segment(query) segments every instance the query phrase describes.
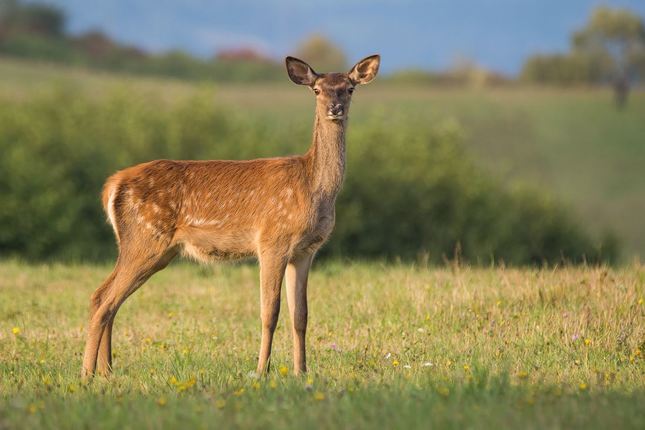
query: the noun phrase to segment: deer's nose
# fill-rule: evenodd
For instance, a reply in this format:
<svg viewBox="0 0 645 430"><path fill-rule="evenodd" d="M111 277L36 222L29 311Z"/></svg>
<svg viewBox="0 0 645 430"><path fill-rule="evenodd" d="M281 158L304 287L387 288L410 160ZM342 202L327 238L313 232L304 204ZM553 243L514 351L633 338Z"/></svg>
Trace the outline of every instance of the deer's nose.
<svg viewBox="0 0 645 430"><path fill-rule="evenodd" d="M342 116L344 112L344 108L342 104L332 104L328 106L328 112L327 112L329 116Z"/></svg>

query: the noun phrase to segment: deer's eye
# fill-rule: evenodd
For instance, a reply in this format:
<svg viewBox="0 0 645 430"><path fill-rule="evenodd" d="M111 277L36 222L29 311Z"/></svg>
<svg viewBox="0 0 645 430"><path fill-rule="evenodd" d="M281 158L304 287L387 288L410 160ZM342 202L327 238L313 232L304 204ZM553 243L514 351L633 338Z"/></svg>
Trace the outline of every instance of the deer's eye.
<svg viewBox="0 0 645 430"><path fill-rule="evenodd" d="M315 88L313 90L316 95L319 95L321 91L319 90L321 89Z"/></svg>
<svg viewBox="0 0 645 430"><path fill-rule="evenodd" d="M354 88L352 87L351 86L348 90L349 94L352 94L354 92Z"/></svg>

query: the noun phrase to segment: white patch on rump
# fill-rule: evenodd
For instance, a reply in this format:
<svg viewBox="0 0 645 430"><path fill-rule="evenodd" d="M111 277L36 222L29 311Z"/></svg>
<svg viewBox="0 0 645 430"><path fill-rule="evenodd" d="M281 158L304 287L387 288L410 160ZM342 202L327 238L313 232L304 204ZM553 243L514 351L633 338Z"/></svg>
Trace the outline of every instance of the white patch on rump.
<svg viewBox="0 0 645 430"><path fill-rule="evenodd" d="M113 228L117 241L120 240L118 232L116 225L114 207L114 202L116 194L117 185L113 185L110 191L107 206L108 217L109 221Z"/></svg>

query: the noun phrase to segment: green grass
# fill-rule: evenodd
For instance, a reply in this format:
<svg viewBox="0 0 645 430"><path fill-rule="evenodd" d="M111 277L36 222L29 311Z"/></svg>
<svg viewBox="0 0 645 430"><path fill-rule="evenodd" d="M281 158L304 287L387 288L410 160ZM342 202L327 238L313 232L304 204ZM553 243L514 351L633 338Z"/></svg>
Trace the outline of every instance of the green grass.
<svg viewBox="0 0 645 430"><path fill-rule="evenodd" d="M615 231L623 244L625 261L645 255L645 201L642 197L645 190L645 148L642 142L645 131L645 92L633 92L626 110L618 111L614 108L610 91L601 89L504 88L476 90L392 85L378 81L356 92L357 101L352 109L352 124L370 120L375 114L395 119L399 127L406 127L408 117L421 118L429 123L437 123L451 117L463 127L466 144L481 165L511 183L521 181L553 192L575 210L581 221L600 236L607 230ZM168 103L173 103L196 93L200 86L179 81L108 74L56 65L9 60L0 57L0 95L24 99L49 90L55 85L72 86L77 90L100 97L116 88L143 99L151 95ZM216 103L243 113L266 117L284 128L293 128L294 124L310 124L313 114L313 100L308 91L291 84L286 77L283 83L242 85L238 84L216 85Z"/></svg>
<svg viewBox="0 0 645 430"><path fill-rule="evenodd" d="M282 374L291 364L291 340L285 308L277 330L270 375L263 380L252 377L259 341L259 299L257 269L251 265L202 267L177 263L151 279L120 311L115 327L115 374L108 380L97 378L89 385L80 385L79 376L89 295L111 268L107 266L71 265L31 265L9 261L0 264L0 428L148 428L173 427L304 428L428 428L434 426L456 428L644 428L645 387L643 354L645 346L645 267L636 265L619 269L596 268L522 269L452 267L430 268L372 263L330 262L314 266L310 282L309 373L304 379Z"/></svg>

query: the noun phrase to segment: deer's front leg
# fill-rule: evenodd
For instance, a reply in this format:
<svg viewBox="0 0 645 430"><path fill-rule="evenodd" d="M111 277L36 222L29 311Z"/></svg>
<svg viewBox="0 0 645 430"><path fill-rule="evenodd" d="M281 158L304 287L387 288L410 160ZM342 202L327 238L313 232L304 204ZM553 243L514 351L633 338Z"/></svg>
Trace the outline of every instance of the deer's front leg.
<svg viewBox="0 0 645 430"><path fill-rule="evenodd" d="M297 375L306 372L306 350L305 341L308 315L307 298L307 286L309 270L313 259L313 255L305 255L294 259L289 262L286 269L286 289L292 327L293 341L293 350L294 372Z"/></svg>
<svg viewBox="0 0 645 430"><path fill-rule="evenodd" d="M260 255L260 275L261 293L260 291L262 332L261 337L261 344L257 369L257 373L260 374L267 372L269 368L269 362L274 331L277 325L280 307L280 300L281 286L287 260L286 257L270 252L265 252Z"/></svg>

